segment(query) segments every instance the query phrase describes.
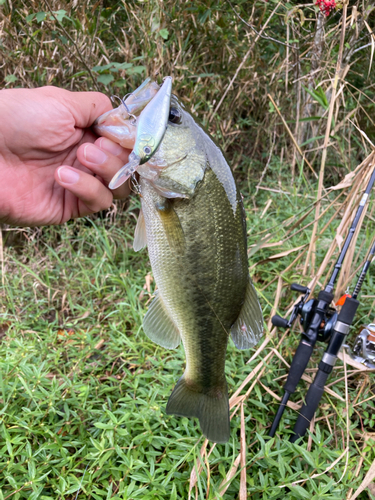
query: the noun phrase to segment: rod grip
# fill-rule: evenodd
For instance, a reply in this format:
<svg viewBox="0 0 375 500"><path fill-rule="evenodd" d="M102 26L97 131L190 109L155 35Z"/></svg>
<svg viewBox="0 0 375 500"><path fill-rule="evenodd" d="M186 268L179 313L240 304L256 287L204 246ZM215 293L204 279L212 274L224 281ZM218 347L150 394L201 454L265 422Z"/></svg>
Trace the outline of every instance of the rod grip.
<svg viewBox="0 0 375 500"><path fill-rule="evenodd" d="M306 395L305 402L300 412L294 428L294 434L289 441L294 442L304 436L317 409L324 391L325 384L329 376L329 372L326 372L319 370Z"/></svg>
<svg viewBox="0 0 375 500"><path fill-rule="evenodd" d="M299 344L294 356L289 372L287 380L284 386L284 390L290 393L294 393L299 382L306 368L310 358L313 351L313 345L304 339L302 339Z"/></svg>
<svg viewBox="0 0 375 500"><path fill-rule="evenodd" d="M352 323L358 307L359 305L359 301L350 297L347 297L341 310L338 317L338 321L340 321L350 326Z"/></svg>
<svg viewBox="0 0 375 500"><path fill-rule="evenodd" d="M275 417L268 435L271 437L274 437L276 431L285 409L289 398L289 393L285 392Z"/></svg>

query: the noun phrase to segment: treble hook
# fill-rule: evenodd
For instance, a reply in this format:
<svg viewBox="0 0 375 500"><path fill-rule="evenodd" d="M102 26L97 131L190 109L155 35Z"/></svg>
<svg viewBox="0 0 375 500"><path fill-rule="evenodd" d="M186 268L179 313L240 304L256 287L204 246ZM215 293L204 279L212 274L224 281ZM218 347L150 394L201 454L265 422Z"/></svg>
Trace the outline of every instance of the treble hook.
<svg viewBox="0 0 375 500"><path fill-rule="evenodd" d="M135 193L142 197L141 191L141 187L135 175L133 173L131 177L132 187Z"/></svg>
<svg viewBox="0 0 375 500"><path fill-rule="evenodd" d="M125 108L129 116L133 118L134 121L136 121L136 116L130 112L130 111L125 101L126 97L127 97L132 94L128 94L123 98L122 98L116 95L112 95L111 98L111 100L114 104L114 100L115 98L119 100Z"/></svg>

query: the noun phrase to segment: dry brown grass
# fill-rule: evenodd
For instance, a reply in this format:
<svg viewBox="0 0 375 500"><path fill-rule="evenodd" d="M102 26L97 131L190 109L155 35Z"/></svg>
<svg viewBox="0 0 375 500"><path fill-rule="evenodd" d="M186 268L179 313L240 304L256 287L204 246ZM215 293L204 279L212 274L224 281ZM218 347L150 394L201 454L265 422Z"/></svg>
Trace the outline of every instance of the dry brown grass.
<svg viewBox="0 0 375 500"><path fill-rule="evenodd" d="M249 195L269 189L282 197L286 192L279 170L290 164L290 197L293 193L293 184L299 176L300 197L310 196L314 204L284 222L276 232L266 228L250 251L253 273L257 276L267 263L281 261L284 269L258 286L277 287L267 310L268 332L265 340L248 362L253 362L261 353L268 352L243 380L230 399L232 416L240 414L239 451L221 486L223 495L240 469L240 500L246 498L246 466L250 468L252 444L245 441L244 407L257 385L276 402L281 398L267 383L268 365L279 364L286 375L293 348L284 345L286 333L276 340L276 329L271 329L270 318L277 310L289 314L295 300L287 291L292 276L298 275L312 290L323 287L331 272L374 164L373 146L367 138L375 129L373 114L375 99L374 85L368 75L373 75L369 54L372 46L357 50L369 43L374 4L370 2L349 6L345 17L341 10L327 22L311 5L294 4L290 9L280 2L270 7L266 2L238 5L221 4L213 2L120 2L113 4L103 1L8 1L1 6L0 30L3 56L0 77L5 87L55 85L74 90L98 90L108 93L120 93L136 87L144 76L173 75L175 91L208 128L228 153L239 178L250 186ZM367 460L366 442L374 437L367 429L354 433L349 430L349 406L358 412L373 386L366 370L348 369L347 360L333 374L327 392L345 414L347 425L337 430L337 412L325 414L311 423L311 433L318 420L331 430L337 448L344 451L323 473L311 474L312 479L328 473L336 464L349 457L349 450L362 449L361 461ZM363 236L373 233L375 206L372 202L360 222L353 245L346 258L336 289L337 298L352 284L366 249ZM216 446L205 441L200 451L201 462L191 471L189 491L198 498L198 475L206 468L208 499L210 479L210 456ZM121 69L114 73L114 80L108 85L102 84L93 68L113 63L131 62L134 70ZM344 380L347 386L363 382L357 400L352 403L334 387ZM273 200L253 197L254 213L265 216ZM349 491L347 498L355 498L375 477L373 464L357 492ZM309 241L295 246L296 236L310 235ZM298 411L303 401L289 401L288 407ZM374 313L375 301L366 310L368 323ZM303 377L310 384L316 367ZM276 44L264 38L272 35L284 44ZM3 244L0 240L0 260L4 268ZM29 15L42 13L38 19ZM322 27L317 36L316 26ZM332 224L337 226L333 235Z"/></svg>

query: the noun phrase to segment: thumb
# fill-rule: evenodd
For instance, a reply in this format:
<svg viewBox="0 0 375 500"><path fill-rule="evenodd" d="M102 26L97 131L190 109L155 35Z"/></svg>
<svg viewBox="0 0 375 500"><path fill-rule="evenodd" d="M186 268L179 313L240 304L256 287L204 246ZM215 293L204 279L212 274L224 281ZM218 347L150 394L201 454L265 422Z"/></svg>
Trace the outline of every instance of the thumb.
<svg viewBox="0 0 375 500"><path fill-rule="evenodd" d="M73 116L75 121L76 127L81 128L86 128L91 126L97 117L113 108L110 99L105 94L98 92L73 92L62 89L60 90L64 93L63 97L63 101Z"/></svg>

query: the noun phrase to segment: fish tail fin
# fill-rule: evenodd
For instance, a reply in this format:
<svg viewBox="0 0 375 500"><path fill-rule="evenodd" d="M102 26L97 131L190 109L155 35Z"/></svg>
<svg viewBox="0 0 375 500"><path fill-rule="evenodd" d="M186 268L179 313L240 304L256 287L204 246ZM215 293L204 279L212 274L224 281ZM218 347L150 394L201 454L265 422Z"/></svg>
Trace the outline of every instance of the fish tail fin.
<svg viewBox="0 0 375 500"><path fill-rule="evenodd" d="M224 443L229 440L230 432L229 403L226 380L221 388L215 387L207 393L197 392L188 387L184 374L178 382L172 392L167 404L166 413L181 416L198 418L202 432L209 440L218 443Z"/></svg>

